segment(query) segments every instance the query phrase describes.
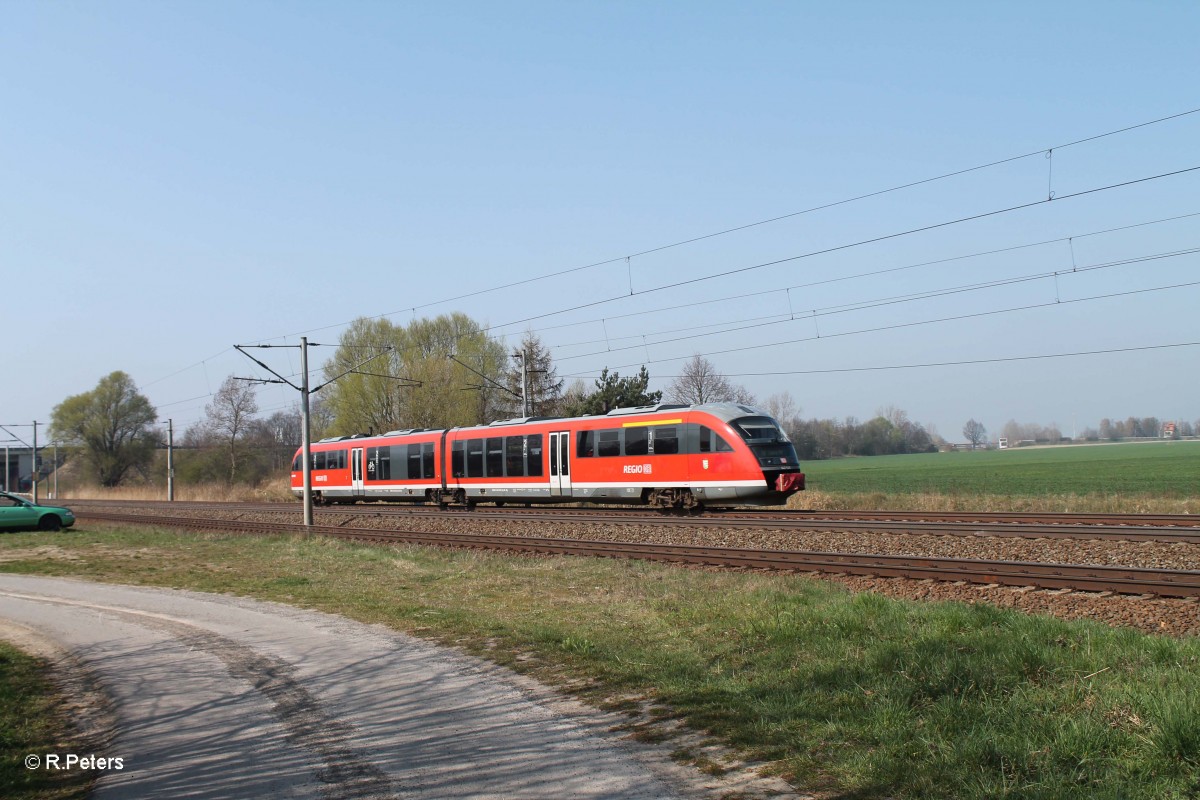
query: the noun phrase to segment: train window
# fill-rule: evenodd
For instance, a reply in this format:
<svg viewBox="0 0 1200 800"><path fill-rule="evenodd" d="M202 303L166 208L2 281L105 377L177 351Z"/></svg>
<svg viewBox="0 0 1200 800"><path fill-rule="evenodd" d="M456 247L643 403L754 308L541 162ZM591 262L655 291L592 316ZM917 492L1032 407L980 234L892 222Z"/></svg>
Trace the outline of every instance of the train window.
<svg viewBox="0 0 1200 800"><path fill-rule="evenodd" d="M422 445L422 474L423 478L428 479L434 478L436 474L435 461L435 443L429 442Z"/></svg>
<svg viewBox="0 0 1200 800"><path fill-rule="evenodd" d="M707 427L701 426L700 430L699 449L700 453L713 452L732 452L733 448L720 436Z"/></svg>
<svg viewBox="0 0 1200 800"><path fill-rule="evenodd" d="M505 475L512 477L525 476L525 438L521 436L513 436L505 438Z"/></svg>
<svg viewBox="0 0 1200 800"><path fill-rule="evenodd" d="M421 476L421 444L409 444L407 447L407 473L405 477L409 479L419 479Z"/></svg>
<svg viewBox="0 0 1200 800"><path fill-rule="evenodd" d="M599 456L621 456L620 431L615 429L597 431L597 443L596 454Z"/></svg>
<svg viewBox="0 0 1200 800"><path fill-rule="evenodd" d="M302 451L296 455L292 463L292 471L301 471L302 467L302 456L303 454Z"/></svg>
<svg viewBox="0 0 1200 800"><path fill-rule="evenodd" d="M367 470L366 479L369 481L386 480L390 479L391 447L376 447L367 449Z"/></svg>
<svg viewBox="0 0 1200 800"><path fill-rule="evenodd" d="M503 437L495 437L486 439L487 449L487 461L486 465L488 477L502 477L504 474L504 458Z"/></svg>
<svg viewBox="0 0 1200 800"><path fill-rule="evenodd" d="M347 465L347 451L342 450L329 453L329 458L327 464L327 469L345 469Z"/></svg>
<svg viewBox="0 0 1200 800"><path fill-rule="evenodd" d="M323 450L312 454L313 463L312 468L314 470L322 470L326 469L326 454Z"/></svg>
<svg viewBox="0 0 1200 800"><path fill-rule="evenodd" d="M679 446L678 429L674 426L655 426L650 429L652 436L653 452L660 455L665 454L677 454L680 450Z"/></svg>
<svg viewBox="0 0 1200 800"><path fill-rule="evenodd" d="M481 437L480 439L471 439L467 441L467 477L483 477L484 473L483 467L484 463L484 441Z"/></svg>
<svg viewBox="0 0 1200 800"><path fill-rule="evenodd" d="M595 431L580 431L577 435L577 457L591 457L595 455Z"/></svg>
<svg viewBox="0 0 1200 800"><path fill-rule="evenodd" d="M649 442L648 429L644 427L637 427L625 429L625 449L624 454L628 456L637 456L649 454Z"/></svg>
<svg viewBox="0 0 1200 800"><path fill-rule="evenodd" d="M452 443L451 469L453 477L460 478L465 476L465 442L461 440Z"/></svg>
<svg viewBox="0 0 1200 800"><path fill-rule="evenodd" d="M560 474L566 477L569 473L569 442L568 437L564 435L559 439L560 449Z"/></svg>
<svg viewBox="0 0 1200 800"><path fill-rule="evenodd" d="M731 423L747 441L754 440L763 440L771 442L780 441L785 442L789 441L773 418L762 416L751 416L737 419Z"/></svg>
<svg viewBox="0 0 1200 800"><path fill-rule="evenodd" d="M528 458L527 459L527 474L530 476L541 476L543 473L543 451L542 434L534 434L526 437Z"/></svg>

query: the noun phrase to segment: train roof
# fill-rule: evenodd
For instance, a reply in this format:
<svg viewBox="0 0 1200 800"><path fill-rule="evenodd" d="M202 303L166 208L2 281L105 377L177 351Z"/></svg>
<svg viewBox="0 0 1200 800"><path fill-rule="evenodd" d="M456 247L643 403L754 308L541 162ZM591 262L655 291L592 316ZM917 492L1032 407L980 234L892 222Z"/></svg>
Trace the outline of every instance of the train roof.
<svg viewBox="0 0 1200 800"><path fill-rule="evenodd" d="M614 409L602 415L589 415L577 417L534 416L497 420L484 425L460 427L452 430L465 430L507 427L552 420L598 420L607 417L660 414L667 415L673 412L688 411L703 411L727 423L744 416L768 416L765 412L747 405L729 402L696 404L677 404L667 403ZM313 444L322 444L363 439L369 439L423 433L438 433L444 429L424 428L414 428L389 431L377 435L357 434L322 439Z"/></svg>
<svg viewBox="0 0 1200 800"><path fill-rule="evenodd" d="M605 414L589 415L574 417L525 417L493 421L487 425L473 426L464 426L464 428L477 428L510 426L542 421L559 420L594 420L610 417L655 414L666 414L682 411L704 411L726 422L746 416L768 416L765 412L747 405L729 402L718 403L688 404L662 403L658 404L614 409Z"/></svg>

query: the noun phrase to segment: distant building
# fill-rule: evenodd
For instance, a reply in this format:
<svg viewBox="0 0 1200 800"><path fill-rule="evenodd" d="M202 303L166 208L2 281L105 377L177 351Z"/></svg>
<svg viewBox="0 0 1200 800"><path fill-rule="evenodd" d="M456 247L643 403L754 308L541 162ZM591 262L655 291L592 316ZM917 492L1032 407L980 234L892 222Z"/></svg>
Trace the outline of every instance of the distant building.
<svg viewBox="0 0 1200 800"><path fill-rule="evenodd" d="M11 491L28 491L31 487L31 482L33 471L33 460L31 448L23 446L4 446L0 455L3 460L4 465L0 472L0 490Z"/></svg>
<svg viewBox="0 0 1200 800"><path fill-rule="evenodd" d="M1175 422L1165 422L1162 426L1161 438L1166 439L1173 439L1177 438L1177 427Z"/></svg>

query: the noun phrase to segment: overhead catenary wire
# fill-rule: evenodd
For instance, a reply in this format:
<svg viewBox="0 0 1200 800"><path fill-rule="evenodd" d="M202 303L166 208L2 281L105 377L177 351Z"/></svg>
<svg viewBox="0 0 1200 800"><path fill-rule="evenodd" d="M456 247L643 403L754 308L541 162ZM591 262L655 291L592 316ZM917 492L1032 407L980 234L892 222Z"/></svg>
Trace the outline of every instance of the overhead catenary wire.
<svg viewBox="0 0 1200 800"><path fill-rule="evenodd" d="M1121 297L1200 286L1200 280L1162 286L1076 298L1059 302L1055 301L1015 306L1007 308L889 325L820 335L712 351L698 354L704 357L748 352L786 345L814 341L820 338L826 339L909 328L932 324L993 316L1003 314ZM614 370L678 361L697 354L684 355L613 366ZM584 373L569 373L563 377L593 377Z"/></svg>
<svg viewBox="0 0 1200 800"><path fill-rule="evenodd" d="M904 265L815 280L780 288L775 288L719 297L607 316L603 320L610 321L714 304L790 291L900 272L928 266L933 266L1063 242L1170 222L1200 216L1200 211L1064 237L1060 237ZM541 327L535 332L543 332L600 323L602 318L591 319ZM484 329L489 331L508 326L497 325ZM1072 266L1075 262L1074 249L1071 243ZM570 346L576 342L557 346Z"/></svg>
<svg viewBox="0 0 1200 800"><path fill-rule="evenodd" d="M831 208L943 180L1044 154L1050 154L1056 149L1060 150L1179 118L1200 112L1200 107L1186 111L1099 134L974 166L828 203L754 222L745 224L624 255L503 285L414 306L412 310L424 308L477 296L481 294L524 285L531 282L565 275L652 254L697 242ZM632 279L630 275L630 295L638 294L632 290ZM1060 199L1050 194L1045 201Z"/></svg>
<svg viewBox="0 0 1200 800"><path fill-rule="evenodd" d="M876 197L1041 155L1056 149L1060 150L1185 117L1200 112L1200 107L1055 145L898 185L815 206L801 210L713 232L578 266L546 273L511 282L370 316L370 320L410 312L415 316L417 310L555 278L652 254L748 229ZM287 334L291 336L322 331L347 325L347 321ZM1051 196L1037 202L1044 203L1080 195L1076 193L1059 197ZM630 292L619 297L631 297L642 293L633 290L630 271Z"/></svg>
<svg viewBox="0 0 1200 800"><path fill-rule="evenodd" d="M631 296L641 296L770 267L907 236L1043 205L1051 202L1060 203L1066 200L1147 182L1194 172L1200 169L1199 165L1169 172L1080 191L1050 200L1044 199L879 236L770 261L640 290ZM498 326L491 326L485 330L522 324L627 299L630 295L621 294L575 305L570 307L513 320Z"/></svg>
<svg viewBox="0 0 1200 800"><path fill-rule="evenodd" d="M918 369L952 366L979 365L1001 363L1117 354L1200 346L1200 342L1179 342L1173 343L1059 353L1048 353L934 362L848 367L818 368L798 370L765 371L757 372L722 372L723 377L762 377L861 372ZM681 375L662 375L658 377L671 379L685 377Z"/></svg>
<svg viewBox="0 0 1200 800"><path fill-rule="evenodd" d="M1036 273L885 297L802 310L803 318L833 315L904 303L1054 278L1057 297L1059 275L1074 275L1200 253L1200 246L1188 249L1138 256L1065 270ZM658 345L722 334L742 331L795 320L795 311L788 312L658 332L663 335L717 327L721 325L737 325L735 327L650 342ZM560 362L644 347L646 333L609 338L619 340L637 340L638 343L622 347L613 347L609 344L607 350L559 357ZM599 344L599 339L574 344ZM774 290L770 293L777 293L782 290Z"/></svg>

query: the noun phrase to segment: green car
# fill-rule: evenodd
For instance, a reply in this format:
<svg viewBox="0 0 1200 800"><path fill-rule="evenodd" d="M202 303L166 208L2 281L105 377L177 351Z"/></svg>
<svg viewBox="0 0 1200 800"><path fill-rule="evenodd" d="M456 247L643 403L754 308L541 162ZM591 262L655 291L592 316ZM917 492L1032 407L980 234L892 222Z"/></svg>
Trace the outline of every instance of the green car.
<svg viewBox="0 0 1200 800"><path fill-rule="evenodd" d="M18 495L0 491L0 530L36 529L46 531L57 531L75 524L75 516L69 509L55 506L37 505Z"/></svg>

